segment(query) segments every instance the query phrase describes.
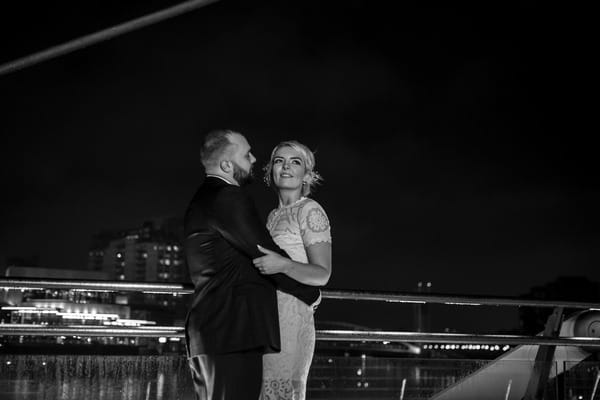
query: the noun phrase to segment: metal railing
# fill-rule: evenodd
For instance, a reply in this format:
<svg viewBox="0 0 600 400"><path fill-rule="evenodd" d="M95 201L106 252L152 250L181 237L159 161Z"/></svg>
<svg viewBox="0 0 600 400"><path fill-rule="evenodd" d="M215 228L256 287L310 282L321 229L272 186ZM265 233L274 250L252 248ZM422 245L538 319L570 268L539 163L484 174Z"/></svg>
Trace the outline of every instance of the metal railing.
<svg viewBox="0 0 600 400"><path fill-rule="evenodd" d="M489 335L409 332L379 331L330 330L317 330L316 335L317 340L326 341L397 342L442 343L467 344L527 345L582 346L600 348L600 339L581 337L570 337L550 338L542 336L504 335ZM183 327L155 327L119 328L85 327L42 326L23 324L0 324L0 335L13 336L75 336L98 337L153 337L184 338Z"/></svg>
<svg viewBox="0 0 600 400"><path fill-rule="evenodd" d="M369 301L376 301L392 303L403 303L422 304L431 303L451 305L486 306L507 306L540 307L553 308L557 307L600 310L600 303L564 301L549 301L503 297L489 297L456 295L422 294L396 292L336 290L324 289L321 296L326 299ZM74 280L16 278L0 278L0 289L21 289L25 290L46 289L55 289L89 291L124 292L136 292L160 294L192 294L194 289L192 284L178 283L144 283L116 281Z"/></svg>
<svg viewBox="0 0 600 400"><path fill-rule="evenodd" d="M349 330L317 330L317 340L329 341L394 342L446 343L465 344L489 344L571 346L600 347L600 339L585 337L555 337L539 336L439 333ZM600 304L583 302L555 301L546 301L512 298L425 294L371 291L322 290L322 298L327 299L423 304L430 303L465 306L505 306L566 308L600 310ZM192 294L194 290L192 284L174 283L143 283L116 281L71 280L45 279L2 278L0 282L0 289L11 290L27 290L56 289L80 291L121 292L136 292L160 294ZM14 324L0 324L0 335L17 336L76 336L143 337L184 337L183 327L148 327L126 328L67 326L45 326Z"/></svg>

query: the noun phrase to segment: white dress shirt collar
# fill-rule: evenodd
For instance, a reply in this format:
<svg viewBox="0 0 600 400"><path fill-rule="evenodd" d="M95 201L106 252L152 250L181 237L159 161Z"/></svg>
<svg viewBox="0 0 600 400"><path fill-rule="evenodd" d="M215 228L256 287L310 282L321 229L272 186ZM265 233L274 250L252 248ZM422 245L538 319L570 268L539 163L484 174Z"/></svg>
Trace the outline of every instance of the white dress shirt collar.
<svg viewBox="0 0 600 400"><path fill-rule="evenodd" d="M206 174L207 177L212 177L220 179L227 183L231 185L235 185L236 184L232 182L221 176L213 174Z"/></svg>

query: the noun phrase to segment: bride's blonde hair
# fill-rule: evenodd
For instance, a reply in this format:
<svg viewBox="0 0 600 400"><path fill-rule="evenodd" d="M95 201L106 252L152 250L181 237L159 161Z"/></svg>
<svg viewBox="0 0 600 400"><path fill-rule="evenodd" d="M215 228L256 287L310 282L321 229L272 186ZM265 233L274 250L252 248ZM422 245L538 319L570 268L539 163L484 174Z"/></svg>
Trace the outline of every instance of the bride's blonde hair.
<svg viewBox="0 0 600 400"><path fill-rule="evenodd" d="M307 177L305 184L303 181L302 192L302 196L308 196L316 185L320 184L323 180L322 176L315 170L315 165L316 163L314 153L306 146L294 140L287 141L284 141L275 146L271 153L270 159L267 165L263 169L265 173L264 180L267 186L271 186L272 182L272 168L274 156L277 150L283 147L290 147L300 153L303 159L305 165Z"/></svg>

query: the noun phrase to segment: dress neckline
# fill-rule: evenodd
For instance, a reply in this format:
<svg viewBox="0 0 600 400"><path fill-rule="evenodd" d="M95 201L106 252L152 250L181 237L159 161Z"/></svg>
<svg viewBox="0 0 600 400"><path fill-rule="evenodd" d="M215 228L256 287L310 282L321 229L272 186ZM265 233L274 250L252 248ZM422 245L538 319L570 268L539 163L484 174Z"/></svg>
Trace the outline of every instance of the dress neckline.
<svg viewBox="0 0 600 400"><path fill-rule="evenodd" d="M308 198L304 196L301 196L299 199L292 203L288 205L283 205L280 201L278 209L277 210L287 209L292 207L298 204L302 201Z"/></svg>

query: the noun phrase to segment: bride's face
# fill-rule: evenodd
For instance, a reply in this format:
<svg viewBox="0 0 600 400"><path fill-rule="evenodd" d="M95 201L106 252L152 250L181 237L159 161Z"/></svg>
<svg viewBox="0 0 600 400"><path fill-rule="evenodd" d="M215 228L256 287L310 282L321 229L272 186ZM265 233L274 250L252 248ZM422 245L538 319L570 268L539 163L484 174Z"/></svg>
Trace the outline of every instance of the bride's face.
<svg viewBox="0 0 600 400"><path fill-rule="evenodd" d="M303 182L307 178L305 162L300 152L288 146L284 146L276 150L276 151L272 159L272 177L275 187L279 189L297 189L301 191Z"/></svg>

